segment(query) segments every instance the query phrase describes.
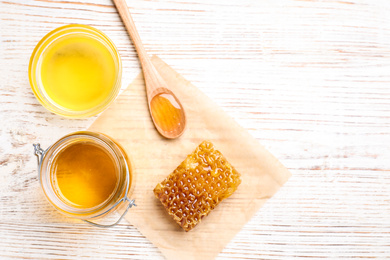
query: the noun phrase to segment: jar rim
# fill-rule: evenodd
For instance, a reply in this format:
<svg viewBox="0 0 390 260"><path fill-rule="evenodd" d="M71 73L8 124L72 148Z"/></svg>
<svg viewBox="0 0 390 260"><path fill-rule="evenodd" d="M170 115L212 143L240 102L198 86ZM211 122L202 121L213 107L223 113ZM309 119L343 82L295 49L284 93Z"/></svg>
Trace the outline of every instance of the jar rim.
<svg viewBox="0 0 390 260"><path fill-rule="evenodd" d="M45 151L39 167L39 177L44 194L54 207L67 214L87 219L103 215L112 209L111 205L121 198L118 198L123 194L128 195L132 181L131 174L131 165L126 154L122 154L123 151L121 147L115 147L118 145L111 138L103 134L89 131L79 131L67 135L58 140ZM74 144L79 142L83 142L86 140L93 141L103 149L112 153L115 157L115 161L117 165L118 176L115 189L114 188L109 197L100 204L90 208L85 208L75 207L63 201L57 193L53 183L51 170L53 161L60 152ZM122 176L121 172L125 171L126 176ZM125 156L123 161L120 159L121 156ZM124 165L120 165L122 161ZM111 143L106 141L111 141Z"/></svg>
<svg viewBox="0 0 390 260"><path fill-rule="evenodd" d="M72 118L85 118L93 116L103 111L114 101L118 94L121 86L122 68L122 62L118 50L110 38L100 30L90 26L79 24L71 24L56 28L48 33L38 42L31 55L29 65L29 79L31 88L35 96L44 107L50 111L61 116ZM53 101L46 93L45 89L40 79L40 68L45 51L60 38L71 35L81 35L92 38L103 44L110 53L115 65L115 80L110 93L101 103L91 108L83 110L73 110L62 106Z"/></svg>

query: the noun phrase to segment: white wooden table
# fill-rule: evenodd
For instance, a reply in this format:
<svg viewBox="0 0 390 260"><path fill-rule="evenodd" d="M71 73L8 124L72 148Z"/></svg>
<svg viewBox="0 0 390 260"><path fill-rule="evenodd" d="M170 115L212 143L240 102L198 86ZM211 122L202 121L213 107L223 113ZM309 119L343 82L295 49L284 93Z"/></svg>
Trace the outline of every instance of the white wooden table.
<svg viewBox="0 0 390 260"><path fill-rule="evenodd" d="M390 258L390 1L323 1L197 0L127 0L142 39L149 54L156 54L201 89L242 125L275 155L294 174L290 180L255 216L219 255L219 259L289 259L293 257L312 258ZM122 91L140 71L138 58L111 0L5 0L0 2L0 250L0 258L63 259L163 259L161 253L133 227L124 222L112 229L99 229L63 216L54 210L44 198L39 185L32 143L40 142L44 148L69 132L86 129L95 119L76 120L64 119L45 110L35 98L29 86L27 70L30 56L35 45L45 34L57 27L72 23L89 24L105 32L116 44L122 57L124 69Z"/></svg>

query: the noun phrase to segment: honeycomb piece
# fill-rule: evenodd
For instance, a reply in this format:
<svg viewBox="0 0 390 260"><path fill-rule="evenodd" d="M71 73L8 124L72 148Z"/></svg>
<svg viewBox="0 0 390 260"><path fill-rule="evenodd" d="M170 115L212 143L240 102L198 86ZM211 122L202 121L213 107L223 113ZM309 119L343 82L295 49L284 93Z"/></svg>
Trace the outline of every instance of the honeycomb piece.
<svg viewBox="0 0 390 260"><path fill-rule="evenodd" d="M154 192L155 196L161 201L167 211L174 219L185 231L189 231L199 223L203 217L207 216L222 200L233 194L241 182L240 175L218 150L216 150L211 142L207 141L203 141L192 154L188 155L186 159L164 180L155 187Z"/></svg>

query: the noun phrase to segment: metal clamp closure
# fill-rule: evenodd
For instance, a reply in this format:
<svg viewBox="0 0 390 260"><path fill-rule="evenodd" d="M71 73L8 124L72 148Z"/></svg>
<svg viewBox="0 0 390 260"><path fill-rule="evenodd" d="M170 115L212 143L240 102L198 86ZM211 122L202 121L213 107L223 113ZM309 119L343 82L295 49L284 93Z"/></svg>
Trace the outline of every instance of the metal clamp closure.
<svg viewBox="0 0 390 260"><path fill-rule="evenodd" d="M34 149L34 153L37 157L38 169L38 175L40 178L41 170L41 166L43 158L46 152L46 151L41 148L39 143L35 144L33 144Z"/></svg>

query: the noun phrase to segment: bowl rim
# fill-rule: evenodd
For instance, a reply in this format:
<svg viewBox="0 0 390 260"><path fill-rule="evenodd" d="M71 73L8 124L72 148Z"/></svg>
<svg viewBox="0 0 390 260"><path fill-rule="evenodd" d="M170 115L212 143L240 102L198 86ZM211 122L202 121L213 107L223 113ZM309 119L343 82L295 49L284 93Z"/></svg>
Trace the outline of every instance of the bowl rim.
<svg viewBox="0 0 390 260"><path fill-rule="evenodd" d="M45 35L38 43L31 54L28 71L29 75L30 86L35 96L42 105L44 107L49 111L64 117L73 118L87 118L98 114L104 111L115 100L119 93L121 87L122 69L122 63L120 55L115 45L109 37L99 30L91 26L79 24L71 24L56 28ZM74 34L83 34L92 37L102 43L108 50L111 54L115 64L116 68L115 82L110 93L103 102L94 107L84 110L74 110L68 109L59 105L47 96L42 85L39 81L40 64L42 55L49 46L58 39L67 35L71 35Z"/></svg>

